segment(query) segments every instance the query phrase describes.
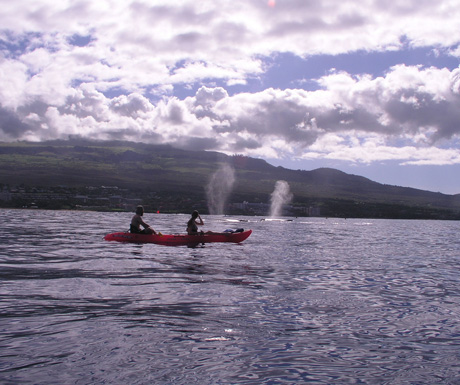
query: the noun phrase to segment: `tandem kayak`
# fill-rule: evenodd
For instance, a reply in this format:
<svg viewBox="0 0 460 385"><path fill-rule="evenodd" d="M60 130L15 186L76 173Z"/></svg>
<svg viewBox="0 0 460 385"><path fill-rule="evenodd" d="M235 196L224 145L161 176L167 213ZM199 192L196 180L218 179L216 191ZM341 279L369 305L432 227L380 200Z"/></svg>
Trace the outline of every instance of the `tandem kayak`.
<svg viewBox="0 0 460 385"><path fill-rule="evenodd" d="M168 235L164 234L161 235L157 234L138 234L127 232L119 232L107 234L104 238L107 241L112 241L132 243L152 243L162 245L174 246L187 245L194 245L217 242L226 242L239 243L251 236L252 230L245 230L247 231L235 232L228 232L204 234L193 235L181 234L172 234Z"/></svg>

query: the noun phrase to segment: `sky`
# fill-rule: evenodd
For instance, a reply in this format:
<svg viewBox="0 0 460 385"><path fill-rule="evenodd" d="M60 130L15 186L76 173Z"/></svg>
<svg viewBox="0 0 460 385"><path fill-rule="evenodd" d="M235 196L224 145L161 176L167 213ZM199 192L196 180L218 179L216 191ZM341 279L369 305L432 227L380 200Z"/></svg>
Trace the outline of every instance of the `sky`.
<svg viewBox="0 0 460 385"><path fill-rule="evenodd" d="M327 167L366 177L377 182L450 194L460 194L460 0L340 0L173 0L61 0L0 0L0 141L39 141L80 137L101 140L121 140L170 145L183 149L216 151L264 159L275 166L305 170Z"/></svg>

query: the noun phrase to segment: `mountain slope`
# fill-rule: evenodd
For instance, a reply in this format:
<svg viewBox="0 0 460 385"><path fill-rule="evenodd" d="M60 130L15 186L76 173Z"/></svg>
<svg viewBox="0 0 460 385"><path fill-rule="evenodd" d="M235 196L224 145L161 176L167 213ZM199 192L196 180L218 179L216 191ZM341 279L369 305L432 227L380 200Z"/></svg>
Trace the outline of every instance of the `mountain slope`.
<svg viewBox="0 0 460 385"><path fill-rule="evenodd" d="M35 143L26 142L12 143L0 143L0 184L11 187L19 185L38 187L66 186L82 192L87 186L116 186L147 202L154 195L163 203L169 200L171 205L188 205L192 202L201 202L201 208L206 210L206 187L211 177L222 164L229 164L235 171L236 181L230 197L231 203L244 201L268 203L277 180L287 181L294 196L293 205L299 208L312 206L320 207L323 215L426 218L460 218L460 196L437 193L395 186L383 185L360 176L352 175L333 169L323 168L310 171L292 170L273 166L262 160L241 156L229 156L215 152L177 150L169 146L126 142L95 142L83 140Z"/></svg>

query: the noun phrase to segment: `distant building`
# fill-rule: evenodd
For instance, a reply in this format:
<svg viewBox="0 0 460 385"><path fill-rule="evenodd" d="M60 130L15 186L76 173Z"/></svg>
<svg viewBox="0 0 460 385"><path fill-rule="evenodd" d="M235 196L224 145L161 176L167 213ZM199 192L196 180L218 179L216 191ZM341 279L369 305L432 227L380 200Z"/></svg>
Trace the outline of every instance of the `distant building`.
<svg viewBox="0 0 460 385"><path fill-rule="evenodd" d="M0 200L7 202L11 201L11 194L7 188L5 186L2 191L0 193Z"/></svg>
<svg viewBox="0 0 460 385"><path fill-rule="evenodd" d="M320 208L318 207L309 207L308 210L308 215L311 217L319 217L320 215Z"/></svg>

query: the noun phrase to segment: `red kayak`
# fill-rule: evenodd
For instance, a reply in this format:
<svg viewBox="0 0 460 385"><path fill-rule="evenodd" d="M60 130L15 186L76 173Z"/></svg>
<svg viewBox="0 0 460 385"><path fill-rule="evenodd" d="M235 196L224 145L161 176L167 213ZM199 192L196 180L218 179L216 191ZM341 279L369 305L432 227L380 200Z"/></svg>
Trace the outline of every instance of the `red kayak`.
<svg viewBox="0 0 460 385"><path fill-rule="evenodd" d="M251 236L252 230L245 230L247 231L235 232L228 232L204 234L193 235L179 234L168 235L150 234L138 234L127 232L119 232L108 234L103 238L107 241L113 241L133 243L152 243L162 245L174 246L185 245L195 245L216 242L228 242L239 243Z"/></svg>

